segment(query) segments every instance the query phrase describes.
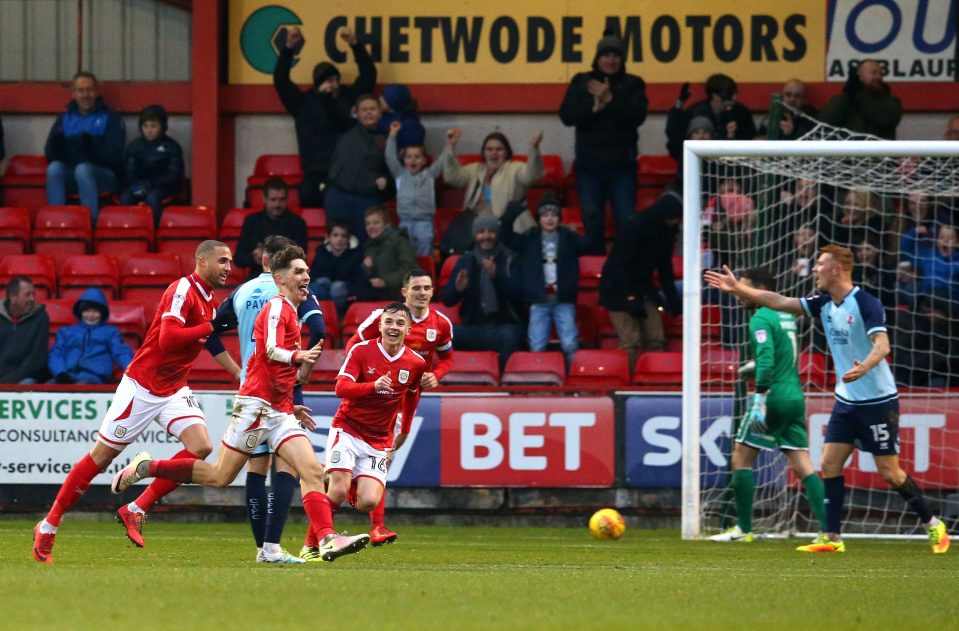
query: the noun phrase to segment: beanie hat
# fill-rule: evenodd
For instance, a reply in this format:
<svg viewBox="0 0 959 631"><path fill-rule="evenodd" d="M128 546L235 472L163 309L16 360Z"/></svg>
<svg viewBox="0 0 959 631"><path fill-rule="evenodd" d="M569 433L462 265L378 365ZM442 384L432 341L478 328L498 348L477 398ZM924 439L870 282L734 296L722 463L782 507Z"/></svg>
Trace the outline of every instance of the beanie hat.
<svg viewBox="0 0 959 631"><path fill-rule="evenodd" d="M606 30L597 45L596 56L598 57L610 52L613 52L622 57L625 55L625 44L622 38L616 35L610 30Z"/></svg>
<svg viewBox="0 0 959 631"><path fill-rule="evenodd" d="M714 129L713 123L707 116L695 116L690 122L687 128L686 133L687 136L698 130L704 130L713 133Z"/></svg>
<svg viewBox="0 0 959 631"><path fill-rule="evenodd" d="M499 221L494 214L484 214L476 217L473 222L471 230L471 233L474 238L480 231L487 230L498 231L499 227Z"/></svg>
<svg viewBox="0 0 959 631"><path fill-rule="evenodd" d="M407 110L412 103L412 98L410 90L408 86L403 84L390 84L384 87L382 95L389 108L396 112L403 112Z"/></svg>
<svg viewBox="0 0 959 631"><path fill-rule="evenodd" d="M328 62L320 62L313 68L313 84L316 89L325 81L333 76L340 77L340 72L334 65Z"/></svg>
<svg viewBox="0 0 959 631"><path fill-rule="evenodd" d="M545 213L551 212L560 215L562 214L562 209L559 201L553 194L547 193L541 199L537 207L537 216L541 216Z"/></svg>

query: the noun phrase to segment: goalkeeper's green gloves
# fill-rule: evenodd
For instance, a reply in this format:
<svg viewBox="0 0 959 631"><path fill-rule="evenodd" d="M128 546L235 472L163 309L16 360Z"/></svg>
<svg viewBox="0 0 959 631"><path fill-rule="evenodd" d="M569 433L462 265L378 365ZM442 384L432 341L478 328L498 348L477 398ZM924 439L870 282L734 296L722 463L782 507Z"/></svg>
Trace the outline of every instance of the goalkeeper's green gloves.
<svg viewBox="0 0 959 631"><path fill-rule="evenodd" d="M753 394L751 407L747 413L745 420L749 425L750 431L759 434L765 434L767 430L765 422L766 416L766 393L758 393Z"/></svg>

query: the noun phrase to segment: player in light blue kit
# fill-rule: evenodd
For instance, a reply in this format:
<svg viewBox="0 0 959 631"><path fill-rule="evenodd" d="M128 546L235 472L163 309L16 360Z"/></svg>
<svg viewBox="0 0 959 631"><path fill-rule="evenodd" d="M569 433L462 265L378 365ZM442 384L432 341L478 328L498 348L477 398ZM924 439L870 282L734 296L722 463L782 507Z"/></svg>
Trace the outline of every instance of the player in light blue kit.
<svg viewBox="0 0 959 631"><path fill-rule="evenodd" d="M849 249L834 244L822 247L813 271L818 293L804 298L788 298L773 292L755 289L739 281L725 265L722 272L707 271L704 278L709 285L771 309L820 318L839 378L835 393L836 401L826 431L821 467L825 489L827 532L811 544L796 549L803 552L845 552L840 532L845 492L843 466L855 447L873 454L880 477L900 494L926 527L933 553L945 553L949 547L949 539L944 522L934 516L916 483L900 466L898 454L899 408L898 393L890 367L886 361L890 348L883 307L876 298L852 283L853 255Z"/></svg>
<svg viewBox="0 0 959 631"><path fill-rule="evenodd" d="M269 446L265 442L253 452L248 464L246 483L246 501L253 535L258 549L256 558L257 562L303 563L303 560L283 550L279 545L297 481L295 472L281 459L275 459L276 469L272 479L272 492L266 493L266 477L271 465ZM236 314L241 355L240 382L244 381L247 363L254 350L253 331L256 316L267 302L279 294L270 269L269 260L274 254L295 243L286 237L270 236L263 242L261 259L264 273L238 286L220 308L225 312L232 310ZM314 347L325 338L325 324L317 299L312 295L298 307L298 318L309 327L311 335L310 347ZM208 349L215 357L225 350L217 335L212 335L207 344ZM298 383L294 390L294 405L303 405L302 385Z"/></svg>

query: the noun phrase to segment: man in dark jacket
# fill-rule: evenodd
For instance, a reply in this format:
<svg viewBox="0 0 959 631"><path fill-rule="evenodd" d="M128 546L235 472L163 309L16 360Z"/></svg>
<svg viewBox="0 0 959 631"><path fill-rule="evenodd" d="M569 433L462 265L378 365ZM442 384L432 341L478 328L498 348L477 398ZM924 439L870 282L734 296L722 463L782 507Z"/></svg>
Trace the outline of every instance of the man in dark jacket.
<svg viewBox="0 0 959 631"><path fill-rule="evenodd" d="M644 351L662 351L665 347L665 338L659 311L662 301L652 276L658 272L666 309L677 314L682 306L674 282L672 263L672 253L683 211L681 197L672 190L668 190L646 211L634 215L618 229L616 239L603 267L600 283L600 304L607 308L620 341L619 347L627 351L632 367L638 354Z"/></svg>
<svg viewBox="0 0 959 631"><path fill-rule="evenodd" d="M290 72L295 56L302 47L304 40L299 28L294 27L289 30L285 45L281 49L274 71L274 86L285 109L294 117L303 178L300 190L300 202L305 207L324 207L322 191L328 180L330 166L337 136L352 127L351 109L360 95L373 92L377 74L372 58L349 29L342 29L339 36L350 46L359 70L358 76L353 86L341 86L339 69L329 62L322 62L313 67L313 87L302 91L290 80Z"/></svg>
<svg viewBox="0 0 959 631"><path fill-rule="evenodd" d="M336 306L340 317L344 316L347 306L347 300L356 290L357 284L362 276L362 267L363 251L358 247L351 247L351 237L346 221L334 220L328 223L327 238L325 242L317 246L310 269L311 290L319 300L332 300Z"/></svg>
<svg viewBox="0 0 959 631"><path fill-rule="evenodd" d="M6 287L6 300L0 303L0 383L13 384L31 384L44 382L47 378L47 352L49 332L49 317L44 306L35 302L33 282L28 278L21 275L10 280Z"/></svg>
<svg viewBox="0 0 959 631"><path fill-rule="evenodd" d="M98 288L90 288L85 291L76 302L73 309L77 324L61 328L57 332L56 340L49 353L49 370L57 384L96 384L113 383L114 364L124 371L132 359L133 351L124 341L120 332L115 326L108 324L109 308L103 291Z"/></svg>
<svg viewBox="0 0 959 631"><path fill-rule="evenodd" d="M713 139L744 140L753 140L758 133L751 111L744 105L736 100L738 87L734 79L724 74L717 73L708 77L705 86L707 98L692 105L686 112L686 120L690 121L699 116L707 117L713 122L714 132Z"/></svg>
<svg viewBox="0 0 959 631"><path fill-rule="evenodd" d="M548 194L541 199L537 211L538 226L521 235L513 232L513 223L518 215L526 209L523 203L511 202L500 219L499 241L517 253L524 296L530 305L528 332L531 350L536 352L545 350L548 344L551 323L555 325L561 348L570 364L578 346L578 327L576 321L576 302L579 280L579 256L591 251L592 243L588 237L581 237L568 228L560 226L561 209L556 199Z"/></svg>
<svg viewBox="0 0 959 631"><path fill-rule="evenodd" d="M501 372L512 353L520 348L524 335L521 279L515 265L517 255L497 241L499 223L494 215L482 215L475 220L472 227L474 247L458 260L447 283L442 289L442 302L449 307L460 304L460 324L453 325L457 350L492 350L498 353Z"/></svg>
<svg viewBox="0 0 959 631"><path fill-rule="evenodd" d="M269 235L284 236L292 240L300 247L306 249L308 239L306 223L302 218L289 210L286 203L288 192L287 186L281 178L269 178L264 185L264 210L247 216L244 221L238 241L234 261L236 266L250 268L249 278L254 278L262 273L261 263L263 242Z"/></svg>
<svg viewBox="0 0 959 631"><path fill-rule="evenodd" d="M181 190L184 177L184 163L182 149L177 141L167 136L168 117L164 108L159 105L150 105L141 110L139 117L140 138L134 140L127 146L125 164L126 188L120 198L121 204L133 205L143 201L153 209L155 225L159 225L160 218L163 210L162 199L174 196Z"/></svg>
<svg viewBox="0 0 959 631"><path fill-rule="evenodd" d="M859 64L858 68L850 73L841 93L831 98L823 108L821 117L824 122L856 132L865 133L892 140L896 139L896 130L904 112L899 98L892 95L891 90L884 80L880 64L874 60L864 60Z"/></svg>
<svg viewBox="0 0 959 631"><path fill-rule="evenodd" d="M122 171L125 140L124 124L121 115L107 106L99 96L96 77L90 72L80 71L73 77L72 97L66 112L57 118L48 136L45 147L45 155L48 162L46 185L47 204L64 205L68 192L78 192L81 204L90 208L92 221L95 227L99 209L99 194L106 192L116 192Z"/></svg>
<svg viewBox="0 0 959 631"><path fill-rule="evenodd" d="M636 208L638 128L646 118L648 105L644 82L640 77L626 73L624 62L626 47L622 39L607 31L599 42L591 71L574 75L558 112L564 125L575 127L575 167L576 186L582 208L583 221L594 248L593 253L602 254L605 205L609 199L617 225L634 213Z"/></svg>

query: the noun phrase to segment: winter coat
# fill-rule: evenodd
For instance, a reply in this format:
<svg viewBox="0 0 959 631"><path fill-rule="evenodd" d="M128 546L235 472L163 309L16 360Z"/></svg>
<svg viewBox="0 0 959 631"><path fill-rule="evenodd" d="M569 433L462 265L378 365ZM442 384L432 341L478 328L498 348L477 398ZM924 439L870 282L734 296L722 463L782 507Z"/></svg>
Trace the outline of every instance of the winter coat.
<svg viewBox="0 0 959 631"><path fill-rule="evenodd" d="M490 209L496 217L501 218L510 202L517 202L525 199L528 188L542 178L545 172L540 151L532 151L526 163L510 160L501 165L492 178L490 184L491 194ZM446 184L459 188L466 188L464 208L476 210L483 191L487 175L487 168L484 161L461 165L453 153L448 151L443 155L443 176ZM529 213L525 212L514 218L514 229L521 233L534 227L535 223Z"/></svg>
<svg viewBox="0 0 959 631"><path fill-rule="evenodd" d="M248 215L244 220L235 253L235 265L252 269L249 278L255 277L263 272L259 260L253 261L253 250L269 236L284 236L293 240L297 245L306 250L308 241L308 233L305 221L299 216L288 210L276 219L272 219L265 210Z"/></svg>
<svg viewBox="0 0 959 631"><path fill-rule="evenodd" d="M106 323L109 316L109 308L104 294L99 288L90 288L84 292L74 305L74 314L78 320L77 324L61 328L57 333L56 340L49 354L49 369L54 378L65 374L72 382L112 383L113 379L113 368L115 363L122 371L126 368L133 356L132 349L125 343L119 330L114 326ZM100 308L102 316L100 324L90 326L82 321L82 307L83 303L92 303Z"/></svg>
<svg viewBox="0 0 959 631"><path fill-rule="evenodd" d="M341 191L355 195L376 196L382 194L375 181L379 177L390 178L385 159L386 136L376 129L370 130L360 125L356 125L338 139L334 152L329 175L330 183Z"/></svg>
<svg viewBox="0 0 959 631"><path fill-rule="evenodd" d="M461 323L468 325L493 324L523 324L523 290L520 272L516 267L517 255L507 248L501 247L493 258L496 268L496 274L493 281L499 308L497 312L484 315L481 301L480 274L484 271L480 259L473 250L469 251L456 262L448 281L442 289L442 303L451 307L459 303ZM456 278L461 270L467 270L468 284L464 292L456 291Z"/></svg>
<svg viewBox="0 0 959 631"><path fill-rule="evenodd" d="M821 114L821 119L828 124L848 129L854 132L865 133L892 140L896 138L896 130L904 112L899 98L892 95L890 89L886 86L879 91L871 92L861 88L853 97L844 91L831 98L824 107Z"/></svg>
<svg viewBox="0 0 959 631"><path fill-rule="evenodd" d="M284 47L280 51L273 73L274 86L284 107L294 118L301 165L304 173L328 174L338 136L353 126L355 122L349 114L358 96L372 92L375 86L377 73L373 60L361 44L350 46L360 73L352 86L342 86L338 96L318 92L315 87L302 90L290 80L290 72L293 62L293 51Z"/></svg>
<svg viewBox="0 0 959 631"><path fill-rule="evenodd" d="M142 185L147 189L161 189L173 194L181 188L184 176L184 162L182 149L178 142L163 134L155 140L151 141L142 136L132 141L126 149L125 172L127 186Z"/></svg>
<svg viewBox="0 0 959 631"><path fill-rule="evenodd" d="M362 275L362 265L363 251L359 248L348 248L340 256L336 256L328 249L327 244L323 243L316 248L310 271L311 281L321 278L328 278L332 281L344 281L351 289Z"/></svg>
<svg viewBox="0 0 959 631"><path fill-rule="evenodd" d="M0 303L0 383L15 384L29 377L41 382L46 380L47 353L49 332L49 318L44 305L38 303L33 310L14 323L9 313L9 308L6 299Z"/></svg>
<svg viewBox="0 0 959 631"><path fill-rule="evenodd" d="M594 98L587 88L590 78L601 82L608 77L599 71L595 60L591 71L576 74L569 85L559 110L559 116L564 125L575 127L575 157L574 166L576 170L605 172L610 170L634 166L637 156L638 128L646 119L648 107L644 81L640 77L625 73L625 63L617 74L608 76L613 100L597 113L593 111Z"/></svg>
<svg viewBox="0 0 959 631"><path fill-rule="evenodd" d="M381 235L366 242L363 247L363 257L371 257L373 261L373 267L368 271L363 267L366 278L380 278L384 280L387 289L399 296L404 278L409 271L418 267L416 256L411 243L405 234L392 227L388 227Z"/></svg>
<svg viewBox="0 0 959 631"><path fill-rule="evenodd" d="M71 100L65 113L59 115L49 133L44 150L47 162L60 161L72 167L85 162L93 163L112 170L118 177L122 176L125 139L125 127L121 115L107 106L99 96L93 111L85 115L81 114L75 101Z"/></svg>

